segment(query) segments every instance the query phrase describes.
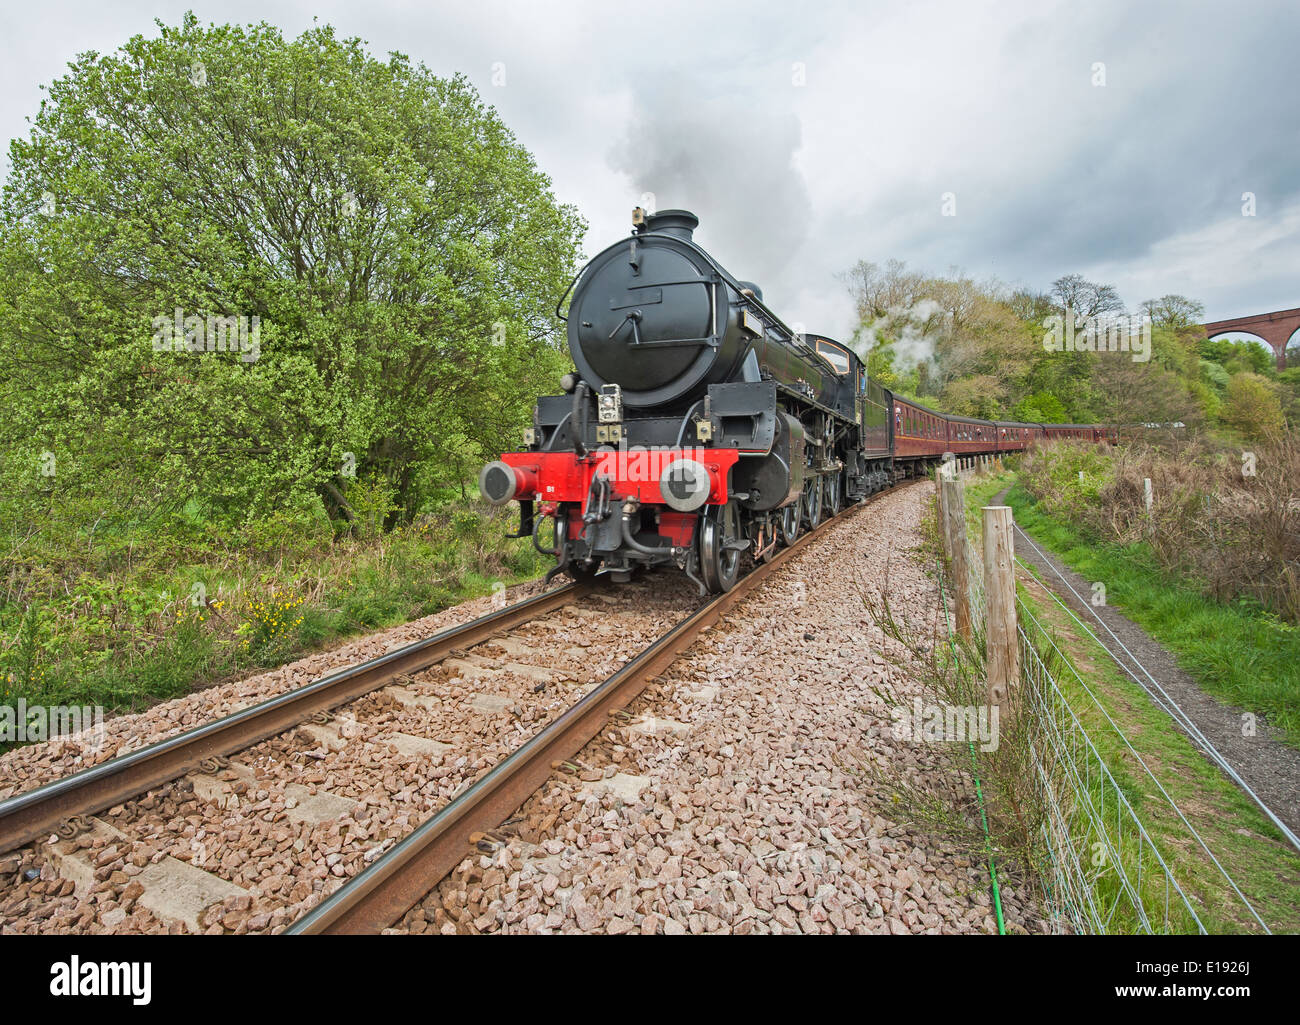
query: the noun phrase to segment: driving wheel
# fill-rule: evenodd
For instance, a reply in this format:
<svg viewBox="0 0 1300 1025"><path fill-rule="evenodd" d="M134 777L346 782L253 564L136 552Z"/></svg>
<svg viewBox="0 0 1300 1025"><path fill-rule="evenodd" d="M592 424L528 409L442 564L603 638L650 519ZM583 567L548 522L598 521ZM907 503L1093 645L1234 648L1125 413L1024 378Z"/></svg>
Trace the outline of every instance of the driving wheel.
<svg viewBox="0 0 1300 1025"><path fill-rule="evenodd" d="M711 593L725 593L733 587L738 579L741 550L749 544L740 538L738 510L734 502L721 506L711 506L706 509L701 521L698 552L702 579L705 586Z"/></svg>

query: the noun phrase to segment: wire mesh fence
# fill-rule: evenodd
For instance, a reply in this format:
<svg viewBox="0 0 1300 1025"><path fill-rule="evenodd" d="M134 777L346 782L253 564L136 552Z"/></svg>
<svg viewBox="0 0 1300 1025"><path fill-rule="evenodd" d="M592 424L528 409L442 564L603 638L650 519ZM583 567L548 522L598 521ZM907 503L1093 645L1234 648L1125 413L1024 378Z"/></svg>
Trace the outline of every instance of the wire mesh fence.
<svg viewBox="0 0 1300 1025"><path fill-rule="evenodd" d="M1029 731L1037 806L1044 810L1040 827L1045 855L1040 871L1051 919L1067 931L1105 934L1118 924L1123 932L1161 933L1193 931L1206 933L1203 923L1072 705L1039 650L1047 638L1023 603L1017 603L1021 622L1033 621L1030 631L1018 627L1025 714L1033 717L1034 728Z"/></svg>
<svg viewBox="0 0 1300 1025"><path fill-rule="evenodd" d="M1214 889L1233 905L1226 915L1256 931L1270 932L1263 918L1101 701L1096 687L1061 649L1054 635L1018 594L1016 602L1020 681L1016 704L1019 741L1027 745L1028 785L1039 839L1034 858L1049 926L1060 933L1207 933L1205 906L1179 880L1178 855L1190 851L1219 880ZM984 570L978 547L967 543L968 588L972 620L980 624L986 615ZM1136 806L1134 776L1139 780L1141 814Z"/></svg>

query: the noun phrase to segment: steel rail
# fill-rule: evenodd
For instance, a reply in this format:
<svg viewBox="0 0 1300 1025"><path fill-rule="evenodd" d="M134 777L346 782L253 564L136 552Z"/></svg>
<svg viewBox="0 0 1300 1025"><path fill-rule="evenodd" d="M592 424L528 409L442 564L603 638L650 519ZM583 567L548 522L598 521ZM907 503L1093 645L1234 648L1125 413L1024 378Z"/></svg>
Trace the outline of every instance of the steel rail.
<svg viewBox="0 0 1300 1025"><path fill-rule="evenodd" d="M72 816L93 814L194 770L206 759L229 755L294 727L313 715L357 699L401 676L420 671L463 648L482 643L497 634L565 606L587 591L586 586L570 583L316 680L234 713L0 802L0 853L54 833Z"/></svg>
<svg viewBox="0 0 1300 1025"><path fill-rule="evenodd" d="M606 727L612 713L626 706L693 644L702 630L714 623L810 541L821 536L830 525L870 504L874 499L853 506L801 536L796 542L740 579L731 591L717 596L667 632L577 702L368 867L326 897L285 931L292 935L377 933L391 924L450 873L473 848L472 837L497 827L547 781L560 763L574 756Z"/></svg>

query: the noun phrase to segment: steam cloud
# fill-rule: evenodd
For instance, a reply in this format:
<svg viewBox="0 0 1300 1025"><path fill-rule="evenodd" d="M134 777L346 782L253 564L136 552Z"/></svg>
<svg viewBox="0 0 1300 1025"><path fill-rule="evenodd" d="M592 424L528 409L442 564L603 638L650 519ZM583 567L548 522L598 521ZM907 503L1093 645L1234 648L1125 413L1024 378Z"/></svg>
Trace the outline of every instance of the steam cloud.
<svg viewBox="0 0 1300 1025"><path fill-rule="evenodd" d="M926 297L908 307L891 308L885 315L864 326L859 334L856 349L864 359L876 343L879 333L887 331L894 340L895 366L903 372L925 362L934 363L937 342L949 329L948 313L938 301Z"/></svg>
<svg viewBox="0 0 1300 1025"><path fill-rule="evenodd" d="M627 134L608 151L608 166L630 177L635 197L646 191L654 194L657 209L682 208L694 211L702 221L696 235L727 269L740 278L755 281L765 290L764 298L775 310L783 309L782 296L772 294L783 278L783 273L809 237L812 209L805 181L791 159L801 144L802 128L795 114L771 110L736 97L701 97L700 92L675 89L637 94Z"/></svg>

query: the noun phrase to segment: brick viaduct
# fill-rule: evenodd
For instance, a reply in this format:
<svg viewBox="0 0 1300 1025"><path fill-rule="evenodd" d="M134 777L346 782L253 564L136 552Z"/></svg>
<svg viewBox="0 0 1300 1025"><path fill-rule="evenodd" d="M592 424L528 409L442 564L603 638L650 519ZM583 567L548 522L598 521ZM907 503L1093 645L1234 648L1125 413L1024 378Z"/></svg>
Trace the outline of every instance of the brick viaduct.
<svg viewBox="0 0 1300 1025"><path fill-rule="evenodd" d="M1211 338L1231 332L1246 332L1259 336L1275 350L1277 370L1281 371L1286 368L1285 354L1288 341L1293 333L1300 328L1300 308L1244 317L1203 324L1207 337Z"/></svg>

